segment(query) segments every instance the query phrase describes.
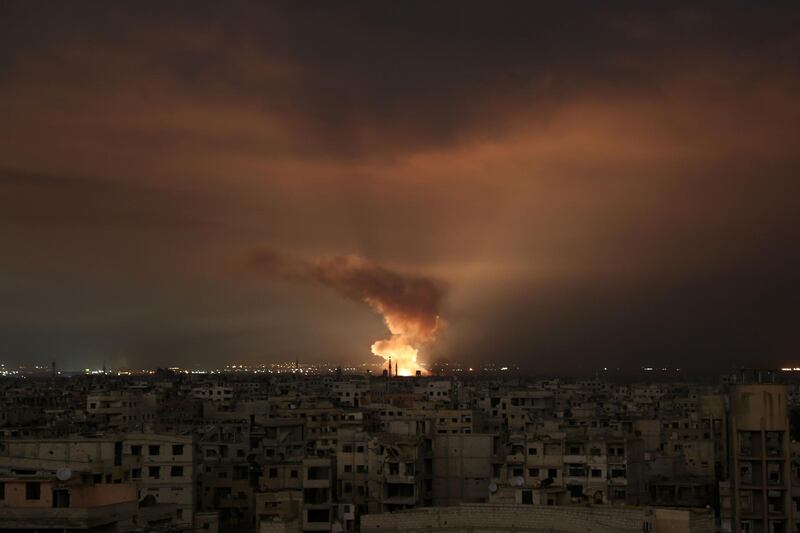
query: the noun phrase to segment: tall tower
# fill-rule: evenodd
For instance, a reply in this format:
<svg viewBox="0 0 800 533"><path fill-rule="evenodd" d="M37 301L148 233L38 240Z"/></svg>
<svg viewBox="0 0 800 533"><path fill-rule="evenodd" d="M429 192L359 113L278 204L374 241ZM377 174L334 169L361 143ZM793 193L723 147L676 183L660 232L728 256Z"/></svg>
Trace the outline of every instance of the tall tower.
<svg viewBox="0 0 800 533"><path fill-rule="evenodd" d="M755 532L788 532L792 530L793 520L793 507L791 493L791 458L787 391L785 386L772 383L758 383L733 386L729 392L730 470L730 508L731 531Z"/></svg>

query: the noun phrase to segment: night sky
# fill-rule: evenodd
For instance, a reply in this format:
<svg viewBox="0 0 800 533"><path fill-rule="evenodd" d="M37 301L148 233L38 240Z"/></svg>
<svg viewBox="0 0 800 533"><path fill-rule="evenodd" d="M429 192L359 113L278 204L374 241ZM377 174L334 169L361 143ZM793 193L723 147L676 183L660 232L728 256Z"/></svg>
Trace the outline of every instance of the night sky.
<svg viewBox="0 0 800 533"><path fill-rule="evenodd" d="M0 2L0 363L56 362L63 368L224 364L229 362L310 361L375 362L370 345L390 335L381 312L425 313L421 361L512 362L531 372L567 373L605 367L677 366L697 371L800 365L800 13L798 3L714 2L669 3L521 2L106 2L4 0ZM348 265L332 278L324 265ZM411 301L421 286L425 304Z"/></svg>

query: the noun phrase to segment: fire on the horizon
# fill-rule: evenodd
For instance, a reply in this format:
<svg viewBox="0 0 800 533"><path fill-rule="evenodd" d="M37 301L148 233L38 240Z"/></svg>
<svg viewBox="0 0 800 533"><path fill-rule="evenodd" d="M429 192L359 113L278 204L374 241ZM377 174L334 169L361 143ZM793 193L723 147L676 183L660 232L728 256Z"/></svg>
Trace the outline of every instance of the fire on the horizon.
<svg viewBox="0 0 800 533"><path fill-rule="evenodd" d="M353 255L324 257L312 262L284 256L270 249L260 249L249 256L248 267L260 273L276 276L294 282L317 283L332 289L349 299L364 302L382 316L391 334L390 338L374 342L371 347L372 353L394 363L389 372L402 376L414 375L418 371L424 375L428 372L418 359L420 349L434 342L442 324L439 309L443 294L441 286L434 280L426 277L405 275Z"/></svg>

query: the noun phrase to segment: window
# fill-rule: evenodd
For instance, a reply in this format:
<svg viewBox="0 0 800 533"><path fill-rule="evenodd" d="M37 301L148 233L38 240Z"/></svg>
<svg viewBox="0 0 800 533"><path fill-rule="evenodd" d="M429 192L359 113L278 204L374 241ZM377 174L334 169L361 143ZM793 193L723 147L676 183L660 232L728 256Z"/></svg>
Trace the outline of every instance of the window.
<svg viewBox="0 0 800 533"><path fill-rule="evenodd" d="M366 473L367 471L366 466L364 465L357 465L356 470L356 472L361 473Z"/></svg>
<svg viewBox="0 0 800 533"><path fill-rule="evenodd" d="M591 469L591 477L594 478L598 478L602 477L602 470L598 469Z"/></svg>
<svg viewBox="0 0 800 533"><path fill-rule="evenodd" d="M558 469L548 469L548 477L554 479L558 477Z"/></svg>
<svg viewBox="0 0 800 533"><path fill-rule="evenodd" d="M533 504L533 495L531 490L526 490L522 491L522 504Z"/></svg>
<svg viewBox="0 0 800 533"><path fill-rule="evenodd" d="M142 446L140 445L132 445L131 448L131 454L135 456L141 456L142 452Z"/></svg>
<svg viewBox="0 0 800 533"><path fill-rule="evenodd" d="M184 445L182 444L176 444L172 445L172 454L175 455L183 455L184 453Z"/></svg>
<svg viewBox="0 0 800 533"><path fill-rule="evenodd" d="M61 489L53 489L52 494L52 506L55 508L66 508L70 507L70 494L68 489L59 488Z"/></svg>
<svg viewBox="0 0 800 533"><path fill-rule="evenodd" d="M149 455L153 456L157 456L160 455L160 445L149 445L148 447L148 451Z"/></svg>
<svg viewBox="0 0 800 533"><path fill-rule="evenodd" d="M349 473L352 472L352 465L346 464L348 465L344 465L344 471L345 473Z"/></svg>
<svg viewBox="0 0 800 533"><path fill-rule="evenodd" d="M272 478L277 478L278 476L278 472L277 468L270 468L269 471L269 477Z"/></svg>
<svg viewBox="0 0 800 533"><path fill-rule="evenodd" d="M244 464L245 465L239 464L233 466L233 480L245 480L249 478L249 469L248 465Z"/></svg>
<svg viewBox="0 0 800 533"><path fill-rule="evenodd" d="M307 509L307 518L308 522L330 522L330 509Z"/></svg>
<svg viewBox="0 0 800 533"><path fill-rule="evenodd" d="M539 476L539 469L537 468L530 468L529 467L528 472L529 477L538 478Z"/></svg>
<svg viewBox="0 0 800 533"><path fill-rule="evenodd" d="M582 498L583 496L583 489L582 485L568 485L567 487L569 491L572 498Z"/></svg>
<svg viewBox="0 0 800 533"><path fill-rule="evenodd" d="M753 481L753 477L752 462L740 462L740 482L745 485L750 485Z"/></svg>
<svg viewBox="0 0 800 533"><path fill-rule="evenodd" d="M299 475L298 470L294 469L293 468L290 472L290 477L294 479L298 478Z"/></svg>
<svg viewBox="0 0 800 533"><path fill-rule="evenodd" d="M362 445L358 445L356 449L357 453L364 453L364 446Z"/></svg>
<svg viewBox="0 0 800 533"><path fill-rule="evenodd" d="M528 454L534 456L538 454L538 452L537 448L529 448L528 450Z"/></svg>
<svg viewBox="0 0 800 533"><path fill-rule="evenodd" d="M41 486L39 482L26 482L26 500L39 500L41 496Z"/></svg>
<svg viewBox="0 0 800 533"><path fill-rule="evenodd" d="M350 445L344 445L343 448L343 452L347 453L351 453L353 451L353 447Z"/></svg>
<svg viewBox="0 0 800 533"><path fill-rule="evenodd" d="M568 465L568 475L575 477L582 477L586 475L585 468L581 465Z"/></svg>
<svg viewBox="0 0 800 533"><path fill-rule="evenodd" d="M160 479L160 467L158 466L150 466L148 470L149 474L150 477L154 479Z"/></svg>
<svg viewBox="0 0 800 533"><path fill-rule="evenodd" d="M184 467L182 466L172 466L170 472L171 477L183 477L184 473Z"/></svg>
<svg viewBox="0 0 800 533"><path fill-rule="evenodd" d="M612 446L614 447L609 447L609 454L610 456L619 457L624 457L625 453L624 452L624 447L622 446Z"/></svg>
<svg viewBox="0 0 800 533"><path fill-rule="evenodd" d="M0 481L0 500L4 500L5 498L5 482Z"/></svg>
<svg viewBox="0 0 800 533"><path fill-rule="evenodd" d="M134 479L141 479L142 473L142 472L141 468L135 468L131 470L131 478Z"/></svg>
<svg viewBox="0 0 800 533"><path fill-rule="evenodd" d="M780 484L782 480L781 471L781 464L774 462L769 462L767 466L769 483L772 484Z"/></svg>
<svg viewBox="0 0 800 533"><path fill-rule="evenodd" d="M777 431L766 431L766 441L767 455L771 457L777 457L782 455L783 449L783 432Z"/></svg>

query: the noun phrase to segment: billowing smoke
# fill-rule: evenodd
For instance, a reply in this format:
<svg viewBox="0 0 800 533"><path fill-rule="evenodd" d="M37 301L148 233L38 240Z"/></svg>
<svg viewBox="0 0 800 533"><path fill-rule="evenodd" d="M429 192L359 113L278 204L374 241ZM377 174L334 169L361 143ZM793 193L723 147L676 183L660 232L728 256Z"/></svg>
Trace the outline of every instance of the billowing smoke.
<svg viewBox="0 0 800 533"><path fill-rule="evenodd" d="M372 346L372 353L396 364L399 375L413 375L417 370L426 371L417 359L419 349L435 340L442 323L439 314L443 293L442 285L430 278L402 274L356 256L336 256L322 257L312 261L286 257L270 249L260 249L251 253L248 259L248 269L260 274L301 283L314 283L330 288L346 298L365 303L382 316L392 335L388 339L376 341Z"/></svg>

